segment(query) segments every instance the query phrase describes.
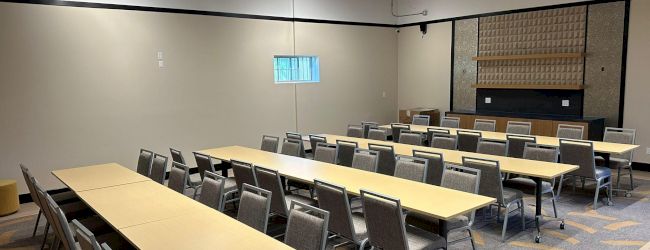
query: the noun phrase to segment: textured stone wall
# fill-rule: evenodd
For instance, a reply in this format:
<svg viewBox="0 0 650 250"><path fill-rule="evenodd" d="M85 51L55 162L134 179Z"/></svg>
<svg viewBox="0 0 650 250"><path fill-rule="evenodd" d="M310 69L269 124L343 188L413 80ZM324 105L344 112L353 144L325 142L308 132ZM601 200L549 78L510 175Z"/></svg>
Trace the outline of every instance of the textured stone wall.
<svg viewBox="0 0 650 250"><path fill-rule="evenodd" d="M476 89L470 86L476 83L477 77L477 62L471 59L477 55L478 47L478 19L466 19L464 20L455 21L454 48L453 99L453 110L463 110L474 111L476 108Z"/></svg>

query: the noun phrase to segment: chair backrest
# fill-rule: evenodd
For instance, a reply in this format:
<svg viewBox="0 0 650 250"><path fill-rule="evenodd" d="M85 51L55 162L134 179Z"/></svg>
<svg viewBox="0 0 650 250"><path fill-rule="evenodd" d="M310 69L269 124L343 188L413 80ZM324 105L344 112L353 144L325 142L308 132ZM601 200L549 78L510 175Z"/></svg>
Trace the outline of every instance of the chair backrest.
<svg viewBox="0 0 650 250"><path fill-rule="evenodd" d="M493 155L500 156L507 156L508 154L508 141L494 140L482 138L478 143L477 148L477 153Z"/></svg>
<svg viewBox="0 0 650 250"><path fill-rule="evenodd" d="M604 134L603 141L607 142L627 144L635 144L636 129L617 128L611 127L606 127ZM629 151L629 152L621 154L614 154L610 156L612 157L629 160L631 164L632 161L633 151Z"/></svg>
<svg viewBox="0 0 650 250"><path fill-rule="evenodd" d="M327 138L322 136L309 134L309 137L311 149L312 152L315 153L318 146L318 143L327 143Z"/></svg>
<svg viewBox="0 0 650 250"><path fill-rule="evenodd" d="M153 152L145 149L140 149L140 154L138 160L136 171L138 173L145 176L149 176L150 171L153 160L154 154Z"/></svg>
<svg viewBox="0 0 650 250"><path fill-rule="evenodd" d="M441 119L441 127L454 128L460 128L460 118L458 117L448 117L446 116Z"/></svg>
<svg viewBox="0 0 650 250"><path fill-rule="evenodd" d="M355 151L351 167L357 169L373 172L377 172L379 153L376 151L357 148Z"/></svg>
<svg viewBox="0 0 650 250"><path fill-rule="evenodd" d="M375 248L382 249L408 250L405 226L405 222L402 216L402 210L400 200L366 190L361 189L360 193L368 235L369 244Z"/></svg>
<svg viewBox="0 0 650 250"><path fill-rule="evenodd" d="M347 136L350 137L363 138L363 128L359 125L348 125L347 130Z"/></svg>
<svg viewBox="0 0 650 250"><path fill-rule="evenodd" d="M96 239L93 233L76 219L74 219L71 224L73 225L73 230L75 234L79 244L81 250L102 250L102 249L99 243Z"/></svg>
<svg viewBox="0 0 650 250"><path fill-rule="evenodd" d="M166 173L168 160L168 157L155 153L151 169L150 176L149 176L152 180L162 184L164 183L164 181Z"/></svg>
<svg viewBox="0 0 650 250"><path fill-rule="evenodd" d="M556 147L541 145L534 143L526 143L523 154L524 159L540 161L550 162L557 163L559 158L559 149Z"/></svg>
<svg viewBox="0 0 650 250"><path fill-rule="evenodd" d="M275 153L279 152L278 151L279 142L280 138L275 136L265 135L263 135L260 149L264 151Z"/></svg>
<svg viewBox="0 0 650 250"><path fill-rule="evenodd" d="M400 178L406 179L419 182L426 182L428 164L428 160L424 158L413 157L407 156L397 156L396 159L395 171L394 176Z"/></svg>
<svg viewBox="0 0 650 250"><path fill-rule="evenodd" d="M173 162L172 165L169 176L168 184L167 184L169 188L182 194L184 194L185 188L188 182L189 174L189 167L183 163Z"/></svg>
<svg viewBox="0 0 650 250"><path fill-rule="evenodd" d="M112 250L110 246L106 243L103 243L100 245L102 250Z"/></svg>
<svg viewBox="0 0 650 250"><path fill-rule="evenodd" d="M50 209L52 211L53 217L56 222L59 232L59 236L64 246L64 249L76 249L76 243L72 229L71 229L65 214L52 198L49 194L46 193L45 196Z"/></svg>
<svg viewBox="0 0 650 250"><path fill-rule="evenodd" d="M254 186L258 186L255 174L253 164L233 159L231 159L231 164L233 171L234 176L238 189L241 193L243 184L248 184Z"/></svg>
<svg viewBox="0 0 650 250"><path fill-rule="evenodd" d="M364 138L369 138L371 128L372 129L377 129L379 125L375 122L368 122L362 121L363 134Z"/></svg>
<svg viewBox="0 0 650 250"><path fill-rule="evenodd" d="M481 171L481 177L479 189L479 194L485 196L492 197L496 199L498 203L504 204L503 193L503 189L500 169L499 162L485 159L474 158L466 157L462 157L463 167L477 169Z"/></svg>
<svg viewBox="0 0 650 250"><path fill-rule="evenodd" d="M583 139L584 133L584 126L578 125L562 124L558 124L557 132L556 137L566 139L570 139L579 140Z"/></svg>
<svg viewBox="0 0 650 250"><path fill-rule="evenodd" d="M532 136L517 135L513 135L507 134L506 136L508 143L508 156L511 157L519 158L523 158L524 149L527 142L528 143L536 143L536 137Z"/></svg>
<svg viewBox="0 0 650 250"><path fill-rule="evenodd" d="M270 212L282 216L286 217L288 212L287 205L285 199L284 191L278 171L258 166L255 166L255 173L259 188L267 190L272 193L271 199Z"/></svg>
<svg viewBox="0 0 650 250"><path fill-rule="evenodd" d="M519 121L507 121L506 133L510 134L529 135L531 134L531 130L532 124L531 122Z"/></svg>
<svg viewBox="0 0 650 250"><path fill-rule="evenodd" d="M559 142L560 153L561 157L560 156L561 163L569 164L573 165L577 165L580 167L578 169L571 172L569 174L582 177L595 178L595 157L593 147L593 143L589 141L581 141L565 139L560 139Z"/></svg>
<svg viewBox="0 0 650 250"><path fill-rule="evenodd" d="M36 191L34 187L34 183L32 182L33 176L27 167L25 167L21 162L19 165L21 169L22 173L31 196L32 200L38 207L42 209L42 206L38 197Z"/></svg>
<svg viewBox="0 0 650 250"><path fill-rule="evenodd" d="M212 157L206 154L201 153L197 152L193 152L197 166L197 168L201 178L202 180L204 177L204 173L207 172L215 172L214 165L212 161Z"/></svg>
<svg viewBox="0 0 650 250"><path fill-rule="evenodd" d="M301 145L302 145L301 141L289 138L285 138L282 145L281 154L298 157L303 157L303 155L301 155Z"/></svg>
<svg viewBox="0 0 650 250"><path fill-rule="evenodd" d="M337 164L340 165L349 167L352 166L352 163L355 150L358 146L357 142L340 140L337 140L336 143L338 147L337 158Z"/></svg>
<svg viewBox="0 0 650 250"><path fill-rule="evenodd" d="M427 128L427 140L429 143L429 145L431 145L432 140L435 135L450 135L450 130L445 128Z"/></svg>
<svg viewBox="0 0 650 250"><path fill-rule="evenodd" d="M355 232L353 222L351 216L351 209L349 199L345 187L340 186L317 179L318 180L314 180L314 187L318 196L318 204L320 208L325 210L330 213L329 231L354 241L358 241L355 238Z"/></svg>
<svg viewBox="0 0 650 250"><path fill-rule="evenodd" d="M387 175L393 175L395 171L395 154L394 149L392 145L385 145L368 143L368 149L373 151L377 151L379 154L377 173L381 173Z"/></svg>
<svg viewBox="0 0 650 250"><path fill-rule="evenodd" d="M474 194L478 194L479 190L481 175L481 171L477 169L468 168L459 166L452 166L444 169L441 182L441 186L447 188ZM469 226L471 227L474 221L475 214L475 210L471 210L473 211L466 215L469 220Z"/></svg>
<svg viewBox="0 0 650 250"><path fill-rule="evenodd" d="M496 122L495 120L483 119L475 119L474 126L473 130L485 131L489 131L494 132L496 129Z"/></svg>
<svg viewBox="0 0 650 250"><path fill-rule="evenodd" d="M412 125L418 125L429 126L430 122L430 116L428 115L413 115L412 120Z"/></svg>
<svg viewBox="0 0 650 250"><path fill-rule="evenodd" d="M295 142L299 143L300 147L300 157L304 158L305 156L305 150L301 134L293 132L286 132L286 138L292 139Z"/></svg>
<svg viewBox="0 0 650 250"><path fill-rule="evenodd" d="M242 191L240 196L239 207L237 216L237 220L261 232L266 233L268 223L272 194L270 191L255 187L248 184L243 184Z"/></svg>
<svg viewBox="0 0 650 250"><path fill-rule="evenodd" d="M320 142L319 142L314 152L314 160L333 164L336 164L337 160L336 158L337 156L338 146L335 144L331 144Z"/></svg>
<svg viewBox="0 0 650 250"><path fill-rule="evenodd" d="M172 161L177 162L184 164L186 164L184 157L181 151L173 148L170 148L170 153L172 157Z"/></svg>
<svg viewBox="0 0 650 250"><path fill-rule="evenodd" d="M60 227L55 219L56 214L54 214L52 210L48 204L46 197L48 195L45 188L41 186L39 182L32 176L30 181L33 183L36 194L38 200L41 205L41 209L46 218L47 221L51 224L56 236L61 239L60 231Z"/></svg>
<svg viewBox="0 0 650 250"><path fill-rule="evenodd" d="M226 178L213 172L204 172L205 179L204 177L201 187L201 192L198 201L207 206L219 211L223 211L223 201Z"/></svg>
<svg viewBox="0 0 650 250"><path fill-rule="evenodd" d="M381 129L377 129L371 128L368 133L368 139L384 141L388 140L387 139L387 135L385 130Z"/></svg>
<svg viewBox="0 0 650 250"><path fill-rule="evenodd" d="M421 133L413 131L407 130L402 130L399 137L399 143L407 144L411 145L422 146L423 144L423 138Z"/></svg>
<svg viewBox="0 0 650 250"><path fill-rule="evenodd" d="M300 202L293 200L290 206L291 209L288 217L286 230L284 239L284 243L295 249L305 249L324 250L327 244L327 240L329 216L329 212Z"/></svg>
<svg viewBox="0 0 650 250"><path fill-rule="evenodd" d="M457 146L458 150L468 152L476 152L479 140L482 138L482 133L477 131L471 131L457 130Z"/></svg>
<svg viewBox="0 0 650 250"><path fill-rule="evenodd" d="M410 125L408 124L392 123L391 126L391 130L392 134L393 142L399 142L400 136L402 130L410 130Z"/></svg>
<svg viewBox="0 0 650 250"><path fill-rule="evenodd" d="M423 151L413 150L412 155L415 157L420 158L427 159L427 176L425 181L426 183L439 186L441 182L442 174L445 167L444 158L442 154L438 153Z"/></svg>
<svg viewBox="0 0 650 250"><path fill-rule="evenodd" d="M449 135L437 134L433 134L431 141L430 140L431 144L430 146L436 148L452 150L456 150L457 148L457 138L453 136Z"/></svg>

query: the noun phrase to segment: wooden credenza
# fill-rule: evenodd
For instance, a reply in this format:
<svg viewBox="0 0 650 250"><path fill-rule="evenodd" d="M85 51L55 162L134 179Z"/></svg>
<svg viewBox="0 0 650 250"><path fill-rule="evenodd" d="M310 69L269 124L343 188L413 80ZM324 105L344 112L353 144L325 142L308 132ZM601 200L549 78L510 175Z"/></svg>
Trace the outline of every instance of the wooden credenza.
<svg viewBox="0 0 650 250"><path fill-rule="evenodd" d="M460 128L467 129L473 129L475 119L485 119L496 120L496 132L505 132L508 121L520 121L531 122L532 127L531 132L532 135L548 136L556 136L558 124L581 125L585 127L584 139L589 140L601 141L603 136L604 128L604 118L549 116L525 114L501 113L480 113L468 111L448 111L445 116L460 118Z"/></svg>

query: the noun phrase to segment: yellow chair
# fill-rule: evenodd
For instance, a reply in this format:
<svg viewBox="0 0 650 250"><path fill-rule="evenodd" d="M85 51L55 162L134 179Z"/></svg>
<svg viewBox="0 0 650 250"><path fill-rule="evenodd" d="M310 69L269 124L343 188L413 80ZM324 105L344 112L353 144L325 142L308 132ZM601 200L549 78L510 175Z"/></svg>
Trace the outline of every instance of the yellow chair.
<svg viewBox="0 0 650 250"><path fill-rule="evenodd" d="M16 181L7 179L0 179L0 216L5 216L17 212L19 208L19 203L17 191Z"/></svg>

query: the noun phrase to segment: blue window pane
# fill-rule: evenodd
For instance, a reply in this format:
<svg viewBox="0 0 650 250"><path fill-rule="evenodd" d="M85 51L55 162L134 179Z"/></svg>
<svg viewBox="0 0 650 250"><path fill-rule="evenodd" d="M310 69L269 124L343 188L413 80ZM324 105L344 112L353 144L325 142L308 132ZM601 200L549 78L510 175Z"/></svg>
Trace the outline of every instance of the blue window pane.
<svg viewBox="0 0 650 250"><path fill-rule="evenodd" d="M274 79L276 83L301 82L319 82L320 78L318 57L314 56L274 56Z"/></svg>

